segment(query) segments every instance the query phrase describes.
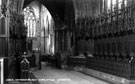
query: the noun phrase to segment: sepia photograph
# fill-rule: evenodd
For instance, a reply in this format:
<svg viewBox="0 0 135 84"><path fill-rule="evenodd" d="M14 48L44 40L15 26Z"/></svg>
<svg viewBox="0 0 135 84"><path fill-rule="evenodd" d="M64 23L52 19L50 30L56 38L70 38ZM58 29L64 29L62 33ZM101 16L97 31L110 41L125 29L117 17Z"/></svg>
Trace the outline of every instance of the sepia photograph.
<svg viewBox="0 0 135 84"><path fill-rule="evenodd" d="M0 0L0 84L135 84L135 14L135 0Z"/></svg>

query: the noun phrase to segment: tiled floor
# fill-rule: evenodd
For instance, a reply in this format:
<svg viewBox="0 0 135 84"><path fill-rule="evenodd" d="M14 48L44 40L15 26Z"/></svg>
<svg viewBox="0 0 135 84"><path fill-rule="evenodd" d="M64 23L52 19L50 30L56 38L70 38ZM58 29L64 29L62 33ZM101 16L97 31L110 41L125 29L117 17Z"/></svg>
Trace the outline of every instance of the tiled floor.
<svg viewBox="0 0 135 84"><path fill-rule="evenodd" d="M53 68L44 66L46 65L44 64L42 64L42 70L34 71L33 73L38 80L39 80L40 84L110 84L108 83L103 81L89 76L81 73L79 72L68 70L60 70Z"/></svg>

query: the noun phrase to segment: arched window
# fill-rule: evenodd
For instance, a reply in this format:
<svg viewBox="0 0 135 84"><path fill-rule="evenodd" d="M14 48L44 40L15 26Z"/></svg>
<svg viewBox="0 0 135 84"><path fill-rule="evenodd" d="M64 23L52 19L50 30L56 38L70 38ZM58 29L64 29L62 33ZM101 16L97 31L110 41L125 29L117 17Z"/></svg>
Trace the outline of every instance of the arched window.
<svg viewBox="0 0 135 84"><path fill-rule="evenodd" d="M127 0L102 0L103 6L102 8L105 9L107 9L107 12L109 12L110 10L114 11L118 6L118 9L121 9L123 4L123 6L127 6ZM106 7L107 8L105 8L105 7ZM113 9L111 9L111 8L112 8Z"/></svg>
<svg viewBox="0 0 135 84"><path fill-rule="evenodd" d="M30 37L35 37L36 27L36 16L35 16L32 8L28 7L27 6L24 10L24 23L27 28L27 36Z"/></svg>

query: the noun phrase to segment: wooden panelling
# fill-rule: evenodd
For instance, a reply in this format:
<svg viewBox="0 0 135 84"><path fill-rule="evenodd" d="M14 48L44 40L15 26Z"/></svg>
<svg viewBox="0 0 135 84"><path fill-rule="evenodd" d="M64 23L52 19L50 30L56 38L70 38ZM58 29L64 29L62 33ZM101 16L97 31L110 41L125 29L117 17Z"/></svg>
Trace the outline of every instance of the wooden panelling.
<svg viewBox="0 0 135 84"><path fill-rule="evenodd" d="M9 50L10 54L17 53L24 53L22 52L26 51L26 41L27 33L27 29L24 25L24 20L23 15L15 13L12 13L10 17L10 31L9 29L10 33L9 37L10 35L9 42L9 46L10 50L9 48L10 52Z"/></svg>
<svg viewBox="0 0 135 84"><path fill-rule="evenodd" d="M0 57L5 57L7 52L5 51L7 51L6 48L7 50L6 45L7 41L6 43L6 38L0 38Z"/></svg>
<svg viewBox="0 0 135 84"><path fill-rule="evenodd" d="M4 17L0 19L0 35L4 35L5 33L5 18Z"/></svg>

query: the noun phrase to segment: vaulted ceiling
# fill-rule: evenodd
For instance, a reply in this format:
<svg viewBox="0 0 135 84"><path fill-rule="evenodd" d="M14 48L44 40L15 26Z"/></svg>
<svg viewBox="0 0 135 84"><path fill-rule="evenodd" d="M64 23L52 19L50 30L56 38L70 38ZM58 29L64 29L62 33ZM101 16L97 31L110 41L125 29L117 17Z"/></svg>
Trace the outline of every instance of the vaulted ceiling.
<svg viewBox="0 0 135 84"><path fill-rule="evenodd" d="M23 9L24 8L32 2L34 1L38 1L44 5L45 5L45 6L49 11L51 14L53 18L57 18L56 17L62 20L64 19L64 17L66 2L68 0L25 0L24 3Z"/></svg>

